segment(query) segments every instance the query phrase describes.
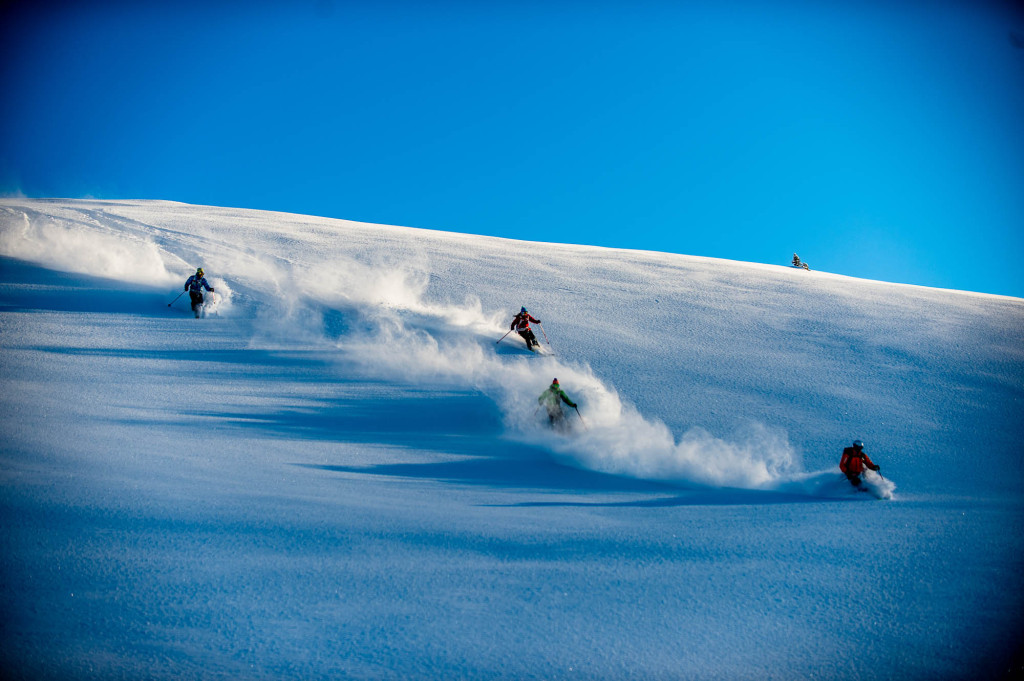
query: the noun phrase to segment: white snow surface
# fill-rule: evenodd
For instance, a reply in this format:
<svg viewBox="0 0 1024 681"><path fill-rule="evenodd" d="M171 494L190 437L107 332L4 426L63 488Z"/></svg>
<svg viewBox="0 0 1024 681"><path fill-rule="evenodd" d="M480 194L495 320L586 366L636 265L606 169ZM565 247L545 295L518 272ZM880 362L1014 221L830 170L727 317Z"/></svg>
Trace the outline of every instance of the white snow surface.
<svg viewBox="0 0 1024 681"><path fill-rule="evenodd" d="M529 242L268 212L153 201L38 200L0 199L0 482L0 665L8 679L1007 679L1021 670L1024 486L1024 300L877 282L797 269L670 254ZM566 434L550 430L536 400L555 376L579 407ZM857 492L837 470L841 450L859 437L882 471ZM515 333L499 340L521 304L542 320L546 354L530 354ZM198 265L216 289L205 319L194 319L179 291ZM780 245L781 262L797 245Z"/></svg>

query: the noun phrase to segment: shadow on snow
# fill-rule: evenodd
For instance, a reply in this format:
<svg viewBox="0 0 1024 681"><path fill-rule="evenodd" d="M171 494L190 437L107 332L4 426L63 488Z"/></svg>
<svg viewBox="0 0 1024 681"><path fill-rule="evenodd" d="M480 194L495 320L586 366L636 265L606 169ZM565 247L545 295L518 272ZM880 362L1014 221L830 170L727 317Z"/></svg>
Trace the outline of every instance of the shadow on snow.
<svg viewBox="0 0 1024 681"><path fill-rule="evenodd" d="M137 314L153 316L179 316L188 309L175 309L167 306L179 291L173 289L165 293L158 289L142 287L136 283L53 270L10 257L0 257L0 310L26 312L40 311ZM188 308L186 296L184 308Z"/></svg>

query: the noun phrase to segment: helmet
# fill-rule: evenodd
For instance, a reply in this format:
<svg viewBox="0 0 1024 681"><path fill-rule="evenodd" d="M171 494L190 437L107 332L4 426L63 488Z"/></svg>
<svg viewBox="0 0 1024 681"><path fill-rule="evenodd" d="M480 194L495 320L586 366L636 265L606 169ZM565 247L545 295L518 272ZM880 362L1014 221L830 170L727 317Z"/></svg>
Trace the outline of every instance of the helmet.
<svg viewBox="0 0 1024 681"><path fill-rule="evenodd" d="M554 378L552 384L554 385L558 385L559 383L558 379L556 378Z"/></svg>
<svg viewBox="0 0 1024 681"><path fill-rule="evenodd" d="M521 307L521 309L520 313L526 313L527 311L528 310L524 307Z"/></svg>
<svg viewBox="0 0 1024 681"><path fill-rule="evenodd" d="M204 274L204 272L202 268L198 268L196 274L199 276L203 276Z"/></svg>
<svg viewBox="0 0 1024 681"><path fill-rule="evenodd" d="M864 442L858 439L853 441L853 446L855 449L860 450L864 448Z"/></svg>

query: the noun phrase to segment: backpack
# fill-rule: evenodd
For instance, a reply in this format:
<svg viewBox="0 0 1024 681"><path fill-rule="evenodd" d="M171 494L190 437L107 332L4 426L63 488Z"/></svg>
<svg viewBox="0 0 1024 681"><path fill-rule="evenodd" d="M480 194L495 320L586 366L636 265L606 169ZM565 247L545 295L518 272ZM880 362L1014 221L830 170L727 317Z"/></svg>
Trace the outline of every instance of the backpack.
<svg viewBox="0 0 1024 681"><path fill-rule="evenodd" d="M864 469L864 462L863 455L855 450L852 446L844 449L839 466L841 471L845 474L851 474L856 475L862 473Z"/></svg>

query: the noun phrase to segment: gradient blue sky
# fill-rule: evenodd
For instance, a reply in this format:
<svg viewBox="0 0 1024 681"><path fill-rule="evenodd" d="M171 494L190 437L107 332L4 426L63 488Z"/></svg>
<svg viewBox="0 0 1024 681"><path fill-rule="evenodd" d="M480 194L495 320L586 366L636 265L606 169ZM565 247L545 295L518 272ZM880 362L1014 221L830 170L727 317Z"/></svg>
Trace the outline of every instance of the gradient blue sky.
<svg viewBox="0 0 1024 681"><path fill-rule="evenodd" d="M0 193L40 197L140 198L283 211L541 241L593 244L786 265L795 251L815 269L896 282L1024 296L1024 13L1015 2L694 2L622 1L419 2L299 0L292 2L43 2L8 2L0 11L0 82L4 99L0 131Z"/></svg>

